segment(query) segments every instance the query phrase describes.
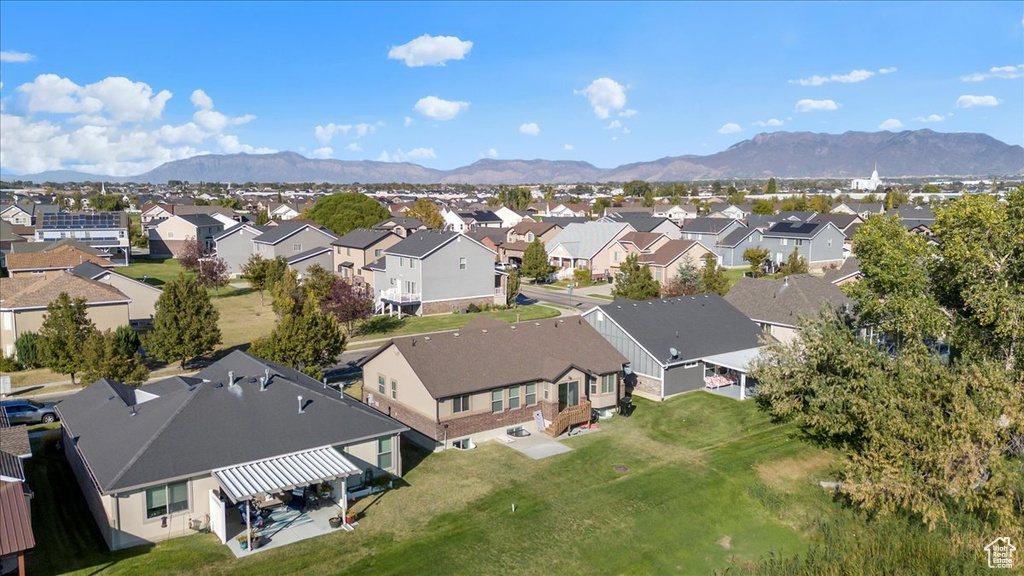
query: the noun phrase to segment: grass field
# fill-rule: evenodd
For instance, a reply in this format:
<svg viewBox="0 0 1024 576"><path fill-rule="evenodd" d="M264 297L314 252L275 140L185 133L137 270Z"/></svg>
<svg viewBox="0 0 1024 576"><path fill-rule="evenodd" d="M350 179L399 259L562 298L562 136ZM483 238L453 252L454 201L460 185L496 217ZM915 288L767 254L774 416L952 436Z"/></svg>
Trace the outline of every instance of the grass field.
<svg viewBox="0 0 1024 576"><path fill-rule="evenodd" d="M370 334L353 338L351 342L355 343L369 339L375 339L438 331L459 329L478 317L488 317L510 322L535 320L559 316L559 311L548 306L533 304L505 310L483 312L471 314L445 314L426 316L411 316L403 318L401 327L384 333Z"/></svg>
<svg viewBox="0 0 1024 576"><path fill-rule="evenodd" d="M192 274L183 270L178 259L170 259L154 260L139 258L135 258L131 264L125 267L117 268L116 271L130 277L141 280L158 287L175 278L181 273Z"/></svg>
<svg viewBox="0 0 1024 576"><path fill-rule="evenodd" d="M750 401L744 404L698 391L661 404L640 401L632 418L606 421L599 432L567 440L574 451L537 462L494 442L468 452L451 451L429 455L405 452L406 474L399 488L355 504L363 516L355 533L338 532L238 560L210 534L181 537L153 547L107 553L62 454L41 448L27 464L29 481L36 494L32 509L38 545L27 566L31 574L291 574L295 573L452 574L703 574L746 566L773 551L786 555L805 550L815 522L839 509L815 483L832 476L833 456L797 440L791 427L772 424Z"/></svg>

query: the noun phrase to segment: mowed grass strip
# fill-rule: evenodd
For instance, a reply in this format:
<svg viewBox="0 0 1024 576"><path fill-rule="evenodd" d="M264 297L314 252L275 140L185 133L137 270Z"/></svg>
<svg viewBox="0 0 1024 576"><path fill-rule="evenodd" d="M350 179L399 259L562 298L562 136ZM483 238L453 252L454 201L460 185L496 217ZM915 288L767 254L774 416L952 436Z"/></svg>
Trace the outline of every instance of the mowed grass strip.
<svg viewBox="0 0 1024 576"><path fill-rule="evenodd" d="M831 455L798 440L793 427L773 425L753 405L697 391L663 403L640 402L634 416L602 422L600 431L566 440L573 452L537 461L496 443L486 443L471 452L450 451L430 455L404 450L407 471L398 488L358 502L354 509L364 514L355 533L338 532L237 560L211 535L188 536L150 547L107 554L97 542L88 512L79 504L40 510L36 517L43 534L59 531L61 523L84 533L43 546L31 560L31 572L45 574L63 569L82 574L293 574L373 573L378 574L537 574L603 574L702 573L744 567L773 551L787 555L805 550L813 523L840 510L815 483L824 475ZM29 460L33 480L45 473L50 483L36 488L40 499L57 495L63 503L82 499L62 455L51 454Z"/></svg>
<svg viewBox="0 0 1024 576"><path fill-rule="evenodd" d="M382 333L358 336L350 340L354 343L370 340L415 334L460 329L477 317L487 317L509 322L538 320L555 317L561 315L558 310L548 306L533 304L508 309L464 314L444 314L425 316L408 316L403 318L401 326L397 329Z"/></svg>

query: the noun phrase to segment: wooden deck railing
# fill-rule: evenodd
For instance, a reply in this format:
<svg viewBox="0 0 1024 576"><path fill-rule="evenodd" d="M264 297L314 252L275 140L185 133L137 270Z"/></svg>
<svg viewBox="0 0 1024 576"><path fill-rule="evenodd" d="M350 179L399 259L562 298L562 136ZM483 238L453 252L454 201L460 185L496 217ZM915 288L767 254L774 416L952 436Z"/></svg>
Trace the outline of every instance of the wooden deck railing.
<svg viewBox="0 0 1024 576"><path fill-rule="evenodd" d="M568 407L556 415L550 424L543 432L552 437L556 437L562 434L572 426L589 422L591 415L591 402L584 400L577 405Z"/></svg>

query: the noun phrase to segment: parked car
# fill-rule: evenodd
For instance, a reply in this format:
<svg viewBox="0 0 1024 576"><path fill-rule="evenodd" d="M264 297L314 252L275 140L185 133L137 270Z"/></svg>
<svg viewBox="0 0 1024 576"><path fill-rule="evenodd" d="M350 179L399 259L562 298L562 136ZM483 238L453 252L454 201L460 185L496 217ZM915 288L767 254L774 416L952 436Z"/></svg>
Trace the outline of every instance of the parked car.
<svg viewBox="0 0 1024 576"><path fill-rule="evenodd" d="M0 402L0 406L5 412L9 422L13 425L20 424L28 424L51 423L58 420L58 416L54 408L54 403L42 403L31 400L11 400Z"/></svg>
<svg viewBox="0 0 1024 576"><path fill-rule="evenodd" d="M511 262L496 262L495 265L496 270L503 271L509 271L514 269L518 270L518 266Z"/></svg>

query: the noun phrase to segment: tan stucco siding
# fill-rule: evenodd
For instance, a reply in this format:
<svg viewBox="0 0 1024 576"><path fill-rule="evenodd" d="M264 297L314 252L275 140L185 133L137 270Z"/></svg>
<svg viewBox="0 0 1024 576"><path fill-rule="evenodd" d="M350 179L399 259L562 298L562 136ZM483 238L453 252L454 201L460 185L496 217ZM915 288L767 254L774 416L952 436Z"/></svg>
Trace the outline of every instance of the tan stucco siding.
<svg viewBox="0 0 1024 576"><path fill-rule="evenodd" d="M633 231L630 227L626 226L617 234L613 238L610 242L595 254L590 263L590 268L595 275L601 275L611 270L613 263L613 254L620 245L618 241L627 234Z"/></svg>
<svg viewBox="0 0 1024 576"><path fill-rule="evenodd" d="M46 314L46 309L32 309L30 310L15 310L10 316L8 311L0 313L7 317L0 325L0 350L7 355L11 355L11 350L7 350L9 345L13 348L13 344L19 335L29 331L38 333ZM127 303L104 305L88 305L86 313L100 331L113 330L120 326L129 324L129 308Z"/></svg>
<svg viewBox="0 0 1024 576"><path fill-rule="evenodd" d="M364 381L363 386L366 391L376 396L381 394L378 387L379 383L379 376L385 376L385 389L384 396L391 398L391 381L395 380L397 397L392 400L430 419L435 419L437 402L433 399L411 366L397 348L392 346L363 366Z"/></svg>
<svg viewBox="0 0 1024 576"><path fill-rule="evenodd" d="M151 321L155 313L155 304L162 293L160 289L120 275L112 273L99 280L116 288L130 298L131 302L128 307L129 316L132 321Z"/></svg>

